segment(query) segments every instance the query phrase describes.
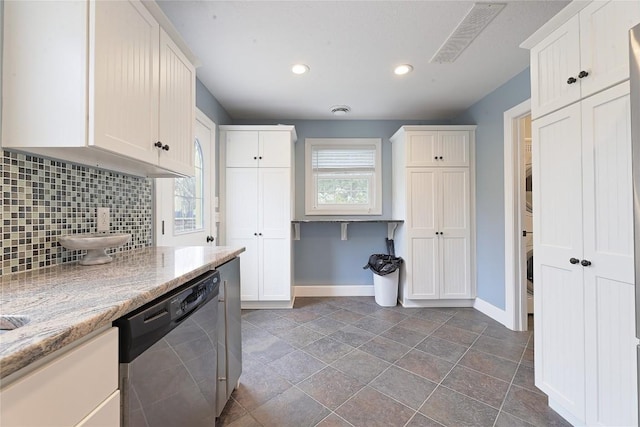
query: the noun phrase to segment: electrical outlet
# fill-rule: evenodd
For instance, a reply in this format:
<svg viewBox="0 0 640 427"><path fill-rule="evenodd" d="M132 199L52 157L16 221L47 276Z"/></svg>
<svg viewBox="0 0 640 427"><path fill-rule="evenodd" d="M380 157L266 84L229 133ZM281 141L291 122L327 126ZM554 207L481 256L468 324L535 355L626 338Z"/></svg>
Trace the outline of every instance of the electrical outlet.
<svg viewBox="0 0 640 427"><path fill-rule="evenodd" d="M110 208L97 208L97 232L109 232L110 226Z"/></svg>

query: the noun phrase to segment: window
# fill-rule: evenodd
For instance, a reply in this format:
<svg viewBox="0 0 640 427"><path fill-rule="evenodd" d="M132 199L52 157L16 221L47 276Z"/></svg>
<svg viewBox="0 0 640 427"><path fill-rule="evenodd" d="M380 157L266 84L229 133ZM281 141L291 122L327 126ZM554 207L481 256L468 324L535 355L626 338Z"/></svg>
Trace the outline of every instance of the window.
<svg viewBox="0 0 640 427"><path fill-rule="evenodd" d="M203 202L204 198L204 179L203 156L201 147L199 142L196 138L195 143L195 176L187 178L178 178L174 179L174 234L177 234L201 230L204 228Z"/></svg>
<svg viewBox="0 0 640 427"><path fill-rule="evenodd" d="M382 215L381 186L381 140L372 138L348 139L325 139L307 138L305 144L306 174L305 179L306 193L305 214L310 215Z"/></svg>

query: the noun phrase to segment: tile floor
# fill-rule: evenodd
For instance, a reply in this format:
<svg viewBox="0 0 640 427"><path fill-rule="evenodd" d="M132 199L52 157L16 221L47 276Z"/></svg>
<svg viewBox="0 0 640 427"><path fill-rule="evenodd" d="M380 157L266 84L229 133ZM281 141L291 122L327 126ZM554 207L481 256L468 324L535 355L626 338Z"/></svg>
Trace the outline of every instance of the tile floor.
<svg viewBox="0 0 640 427"><path fill-rule="evenodd" d="M375 304L373 297L344 297L339 298L296 298L295 309L243 311L243 372L240 383L218 421L221 426L301 427L306 426L385 426L547 426L568 424L547 406L546 396L533 385L533 332L513 332L472 308L410 309L401 307L383 308Z"/></svg>

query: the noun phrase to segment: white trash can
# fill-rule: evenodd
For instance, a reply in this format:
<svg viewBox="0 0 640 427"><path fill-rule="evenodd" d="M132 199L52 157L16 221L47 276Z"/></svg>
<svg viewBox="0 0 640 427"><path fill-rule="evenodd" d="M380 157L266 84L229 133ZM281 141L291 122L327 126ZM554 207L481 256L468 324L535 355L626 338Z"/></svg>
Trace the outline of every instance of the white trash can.
<svg viewBox="0 0 640 427"><path fill-rule="evenodd" d="M397 306L399 275L400 269L397 269L393 272L383 276L373 273L374 283L374 287L375 301L378 305L386 307Z"/></svg>

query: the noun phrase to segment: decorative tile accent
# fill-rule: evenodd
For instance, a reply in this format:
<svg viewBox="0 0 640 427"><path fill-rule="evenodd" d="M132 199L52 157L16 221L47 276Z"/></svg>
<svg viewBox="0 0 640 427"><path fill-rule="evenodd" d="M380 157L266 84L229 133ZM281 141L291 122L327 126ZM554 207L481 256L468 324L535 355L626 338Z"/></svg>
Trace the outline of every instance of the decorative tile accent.
<svg viewBox="0 0 640 427"><path fill-rule="evenodd" d="M0 266L0 275L36 269L80 259L85 251L68 251L57 243L57 237L61 235L96 232L96 207L110 207L111 233L132 233L132 238L129 243L118 248L110 249L111 253L120 252L152 245L152 234L153 180L36 156L3 149L0 164L0 174L2 178L1 216L2 230L0 244L2 259Z"/></svg>

